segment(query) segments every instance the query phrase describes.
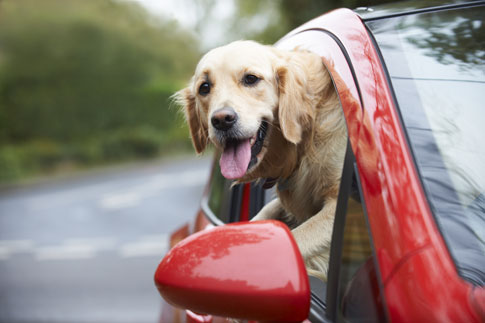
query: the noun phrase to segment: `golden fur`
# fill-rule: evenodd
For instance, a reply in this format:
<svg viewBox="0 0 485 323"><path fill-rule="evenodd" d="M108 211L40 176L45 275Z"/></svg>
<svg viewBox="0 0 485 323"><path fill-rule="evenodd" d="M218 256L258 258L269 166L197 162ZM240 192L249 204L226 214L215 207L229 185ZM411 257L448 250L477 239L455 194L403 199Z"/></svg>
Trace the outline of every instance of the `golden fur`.
<svg viewBox="0 0 485 323"><path fill-rule="evenodd" d="M270 126L261 151L257 156L258 163L237 180L243 182L272 178L278 181L277 191L278 197L265 206L253 220L278 219L289 224L310 273L325 279L327 270L331 235L347 136L346 128L338 97L328 72L319 56L306 51L285 51L249 41L238 41L211 51L202 58L197 67L190 85L176 94L177 101L183 105L195 149L200 154L210 140L217 148L224 149L224 143L210 122L212 113L221 107L230 106L237 112L239 130L246 137L254 136L263 120L267 121ZM248 73L256 75L261 79L256 86L245 86L241 80ZM211 83L210 95L203 96L198 93L199 86L207 80Z"/></svg>

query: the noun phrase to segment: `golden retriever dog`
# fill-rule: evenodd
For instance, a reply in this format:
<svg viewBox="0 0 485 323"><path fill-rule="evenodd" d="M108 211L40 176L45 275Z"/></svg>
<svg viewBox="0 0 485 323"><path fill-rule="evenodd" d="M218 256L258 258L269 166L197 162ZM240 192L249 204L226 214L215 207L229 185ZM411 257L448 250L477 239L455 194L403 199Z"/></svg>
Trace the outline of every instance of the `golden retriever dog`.
<svg viewBox="0 0 485 323"><path fill-rule="evenodd" d="M202 153L209 141L221 150L220 167L223 176L240 182L265 181L265 185L276 183L277 198L273 200L260 211L253 220L277 219L289 224L310 274L326 279L333 222L347 139L346 126L338 97L328 71L319 56L307 51L285 51L251 41L237 41L212 50L199 61L189 86L175 94L175 98L184 109L194 147L197 153Z"/></svg>

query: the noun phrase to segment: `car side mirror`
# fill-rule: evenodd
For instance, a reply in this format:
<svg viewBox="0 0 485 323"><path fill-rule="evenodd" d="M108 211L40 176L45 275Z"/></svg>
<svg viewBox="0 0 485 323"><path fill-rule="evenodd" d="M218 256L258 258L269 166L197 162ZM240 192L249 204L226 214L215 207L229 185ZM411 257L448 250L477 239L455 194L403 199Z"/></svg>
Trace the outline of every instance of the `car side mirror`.
<svg viewBox="0 0 485 323"><path fill-rule="evenodd" d="M309 282L304 263L292 234L286 225L278 221L271 220L256 222L234 223L199 232L181 241L167 253L155 273L155 283L162 297L174 306L191 310L195 312L233 318L263 321L304 321L308 316L310 305L310 295Z"/></svg>

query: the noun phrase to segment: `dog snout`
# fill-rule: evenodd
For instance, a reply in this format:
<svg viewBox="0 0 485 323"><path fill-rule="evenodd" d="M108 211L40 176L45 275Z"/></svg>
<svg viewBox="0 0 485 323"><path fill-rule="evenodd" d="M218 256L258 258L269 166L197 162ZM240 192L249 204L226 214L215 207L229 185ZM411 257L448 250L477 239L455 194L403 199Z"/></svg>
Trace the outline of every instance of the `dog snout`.
<svg viewBox="0 0 485 323"><path fill-rule="evenodd" d="M214 127L218 130L225 131L231 129L236 122L238 117L236 112L235 112L233 108L229 107L224 107L214 112L211 118L211 122Z"/></svg>

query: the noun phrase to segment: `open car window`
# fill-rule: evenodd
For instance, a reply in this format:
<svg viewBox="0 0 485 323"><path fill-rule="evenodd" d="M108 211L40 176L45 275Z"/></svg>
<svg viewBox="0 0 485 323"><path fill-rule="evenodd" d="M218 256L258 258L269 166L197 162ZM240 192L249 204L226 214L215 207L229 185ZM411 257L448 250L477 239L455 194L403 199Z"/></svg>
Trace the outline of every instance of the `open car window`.
<svg viewBox="0 0 485 323"><path fill-rule="evenodd" d="M325 297L326 309L326 315L331 321L360 322L386 322L386 315L383 304L384 300L382 286L373 248L360 186L359 176L352 149L348 143L337 207L332 239L328 277L328 284Z"/></svg>
<svg viewBox="0 0 485 323"><path fill-rule="evenodd" d="M206 208L206 213L211 213L212 216L218 220L223 223L229 223L230 218L231 206L231 182L223 177L221 173L217 162L214 162L212 171L210 181L208 192L205 200L207 209Z"/></svg>
<svg viewBox="0 0 485 323"><path fill-rule="evenodd" d="M383 301L378 272L375 263L367 221L363 206L360 199L360 194L355 173L354 171L351 194L347 201L347 209L343 235L342 253L341 257L338 294L337 312L337 316L341 319L347 322L363 321L374 322L381 322L385 321L385 316L382 303Z"/></svg>
<svg viewBox="0 0 485 323"><path fill-rule="evenodd" d="M241 184L236 184L231 180L225 179L221 173L218 161L220 156L216 153L214 159L212 171L208 189L202 201L202 206L206 214L213 223L213 224L220 225L229 223L249 220L257 214L265 204L269 202L275 195L274 190L264 190L261 183Z"/></svg>

